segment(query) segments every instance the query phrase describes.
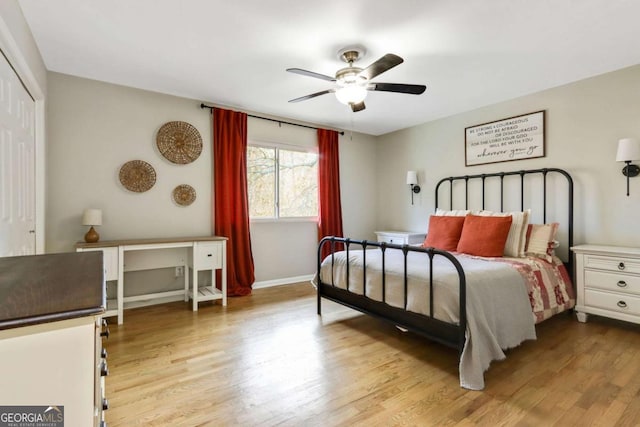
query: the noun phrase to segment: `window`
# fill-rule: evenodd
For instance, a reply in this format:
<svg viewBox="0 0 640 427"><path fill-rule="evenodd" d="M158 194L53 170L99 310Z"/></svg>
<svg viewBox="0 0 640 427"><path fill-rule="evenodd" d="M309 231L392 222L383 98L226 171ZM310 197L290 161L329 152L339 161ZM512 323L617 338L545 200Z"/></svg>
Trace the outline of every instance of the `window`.
<svg viewBox="0 0 640 427"><path fill-rule="evenodd" d="M318 214L317 173L318 153L275 147L251 145L247 147L247 165L250 218L255 219L294 218L316 218Z"/></svg>

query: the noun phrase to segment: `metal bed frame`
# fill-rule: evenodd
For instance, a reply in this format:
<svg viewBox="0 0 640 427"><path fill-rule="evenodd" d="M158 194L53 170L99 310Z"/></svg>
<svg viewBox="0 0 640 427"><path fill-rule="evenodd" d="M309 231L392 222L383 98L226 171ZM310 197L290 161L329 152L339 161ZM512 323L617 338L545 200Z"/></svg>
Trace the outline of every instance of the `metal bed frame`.
<svg viewBox="0 0 640 427"><path fill-rule="evenodd" d="M466 279L464 271L457 259L451 253L431 248L427 248L337 237L325 237L319 242L317 256L317 313L321 316L321 300L324 298L392 323L399 327L413 332L450 347L457 348L460 356L464 347L467 320L466 307ZM520 177L520 207L524 211L525 189L525 176L542 174L543 222L547 221L547 174L556 173L565 177L567 182L568 244L568 260L565 264L569 274L573 281L573 257L571 249L573 242L573 180L565 170L554 168L539 169L457 176L444 178L438 182L435 188L435 205L438 209L438 195L441 184L449 183L450 209L453 209L454 181L464 181L465 197L465 210L469 207L469 180L480 180L482 187L482 209L485 209L485 185L489 177L499 179L500 191L500 210L504 211L504 179L511 177ZM434 317L433 272L433 260L434 256L441 256L449 260L457 270L459 278L459 324L444 322ZM346 275L347 289L336 287L332 276L332 283L321 282L320 270L322 261L322 250L326 245L330 245L332 272L334 267L336 247L343 245L347 254L355 244L363 250L363 295L349 292L349 263L346 264ZM428 254L430 267L429 288L429 316L407 311L407 254L411 252L420 252ZM404 308L394 307L386 303L386 292L385 251L390 248L403 250L404 258ZM382 252L382 302L366 297L366 252L367 248L379 248Z"/></svg>

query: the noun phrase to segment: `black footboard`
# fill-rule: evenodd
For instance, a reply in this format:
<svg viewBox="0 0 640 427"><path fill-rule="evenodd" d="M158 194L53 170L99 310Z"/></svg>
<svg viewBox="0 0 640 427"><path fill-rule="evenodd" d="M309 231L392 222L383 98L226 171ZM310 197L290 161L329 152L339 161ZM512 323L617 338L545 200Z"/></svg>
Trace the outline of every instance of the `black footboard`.
<svg viewBox="0 0 640 427"><path fill-rule="evenodd" d="M318 314L321 315L321 299L325 298L362 312L388 321L400 327L411 331L443 344L458 349L460 354L464 346L467 320L466 315L466 281L464 271L457 259L448 252L431 248L356 240L347 238L325 237L319 242L317 261L317 304ZM356 294L349 291L349 262L346 266L346 289L339 288L333 283L324 283L321 279L322 248L326 245L331 245L331 263L333 272L335 247L337 243L343 244L348 258L348 254L354 244L358 246L357 250L363 250L363 295ZM434 317L434 305L438 303L434 298L433 286L433 260L434 256L441 256L449 260L458 272L459 284L459 312L460 322L457 324L445 322ZM429 282L428 286L429 304L429 315L420 314L407 310L408 291L407 256L409 252L417 252L426 253L429 257ZM389 305L386 301L386 291L385 252L387 248L400 249L404 255L404 308L400 308ZM378 248L382 253L382 301L377 301L366 296L366 279L367 275L366 258L366 252L367 248Z"/></svg>

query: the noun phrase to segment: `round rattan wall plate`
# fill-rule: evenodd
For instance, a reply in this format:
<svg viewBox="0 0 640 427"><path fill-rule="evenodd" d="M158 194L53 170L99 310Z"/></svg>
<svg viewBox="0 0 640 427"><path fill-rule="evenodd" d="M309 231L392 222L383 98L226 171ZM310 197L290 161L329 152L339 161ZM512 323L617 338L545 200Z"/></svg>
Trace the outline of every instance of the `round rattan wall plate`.
<svg viewBox="0 0 640 427"><path fill-rule="evenodd" d="M196 193L194 188L188 185L184 184L178 186L174 189L172 193L174 201L181 206L189 206L195 201L196 197Z"/></svg>
<svg viewBox="0 0 640 427"><path fill-rule="evenodd" d="M156 141L157 146L161 154L169 161L176 164L187 164L196 160L200 155L202 151L202 139L198 130L189 123L181 121L173 121L165 124L158 130Z"/></svg>
<svg viewBox="0 0 640 427"><path fill-rule="evenodd" d="M145 192L151 188L152 188L156 181L156 173L153 167L147 162L140 160L133 160L126 163L120 168L119 175L119 180L125 188L131 191L140 193Z"/></svg>

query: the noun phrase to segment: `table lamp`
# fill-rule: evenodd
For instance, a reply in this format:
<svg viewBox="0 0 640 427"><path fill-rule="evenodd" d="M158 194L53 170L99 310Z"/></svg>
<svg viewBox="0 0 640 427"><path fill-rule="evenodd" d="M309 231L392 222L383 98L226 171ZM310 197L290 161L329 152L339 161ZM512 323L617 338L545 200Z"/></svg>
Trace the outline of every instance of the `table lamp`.
<svg viewBox="0 0 640 427"><path fill-rule="evenodd" d="M86 225L90 226L90 228L84 237L86 243L96 243L99 239L99 235L93 227L102 225L102 211L99 209L85 209L83 215L82 221L82 225Z"/></svg>

